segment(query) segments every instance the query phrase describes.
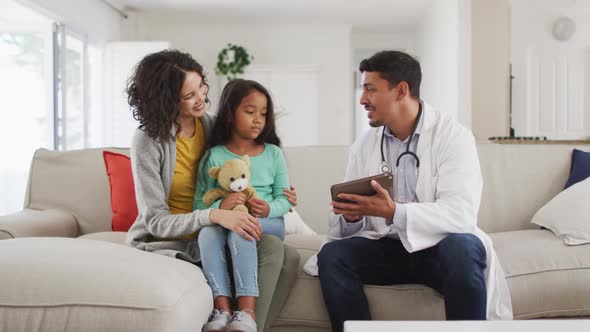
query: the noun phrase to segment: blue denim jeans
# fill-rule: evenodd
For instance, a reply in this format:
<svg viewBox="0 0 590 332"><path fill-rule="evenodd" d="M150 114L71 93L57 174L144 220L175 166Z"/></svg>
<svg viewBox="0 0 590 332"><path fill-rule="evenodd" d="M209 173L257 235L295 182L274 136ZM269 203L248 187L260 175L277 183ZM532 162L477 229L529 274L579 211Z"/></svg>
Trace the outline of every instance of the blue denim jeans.
<svg viewBox="0 0 590 332"><path fill-rule="evenodd" d="M257 276L258 262L256 242L245 239L240 235L217 225L210 225L202 228L199 233L198 242L203 272L208 283L212 290L214 298L221 296L231 297L232 293L228 269L228 260L226 254L226 245L229 250L233 267L233 273L236 293L236 297L247 296L259 296ZM259 219L264 234L269 234L284 239L284 221L281 217L272 219L264 218Z"/></svg>
<svg viewBox="0 0 590 332"><path fill-rule="evenodd" d="M319 278L324 299L334 332L341 332L345 320L371 320L368 301L363 288L364 284L379 285L410 284L414 283L423 284L432 288L443 295L447 320L486 320L487 297L484 273L486 266L486 253L482 242L473 234L450 234L434 247L411 253L407 252L399 240L384 238L377 240L356 237L330 242L323 246L318 256Z"/></svg>

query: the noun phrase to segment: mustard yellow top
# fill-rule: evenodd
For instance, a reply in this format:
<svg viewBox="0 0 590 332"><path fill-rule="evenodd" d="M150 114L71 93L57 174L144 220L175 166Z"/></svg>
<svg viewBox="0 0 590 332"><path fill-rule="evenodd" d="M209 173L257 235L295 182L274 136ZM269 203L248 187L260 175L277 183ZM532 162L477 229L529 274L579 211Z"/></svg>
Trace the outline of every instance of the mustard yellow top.
<svg viewBox="0 0 590 332"><path fill-rule="evenodd" d="M205 136L203 126L201 121L198 117L195 121L195 132L193 136L189 138L183 138L179 136L176 139L176 157L174 171L169 195L168 204L171 214L178 214L191 213L193 210L193 205L195 190L198 164L203 154L205 146Z"/></svg>

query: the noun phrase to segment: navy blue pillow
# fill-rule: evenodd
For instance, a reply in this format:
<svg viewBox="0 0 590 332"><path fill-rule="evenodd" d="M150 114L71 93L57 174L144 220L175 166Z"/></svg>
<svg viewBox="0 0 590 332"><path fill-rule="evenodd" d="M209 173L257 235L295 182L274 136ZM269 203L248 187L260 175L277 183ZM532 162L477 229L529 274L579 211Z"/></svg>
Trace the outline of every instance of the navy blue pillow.
<svg viewBox="0 0 590 332"><path fill-rule="evenodd" d="M572 153L572 160L569 179L567 180L564 190L571 186L586 179L586 178L590 177L590 153L576 149L574 149Z"/></svg>

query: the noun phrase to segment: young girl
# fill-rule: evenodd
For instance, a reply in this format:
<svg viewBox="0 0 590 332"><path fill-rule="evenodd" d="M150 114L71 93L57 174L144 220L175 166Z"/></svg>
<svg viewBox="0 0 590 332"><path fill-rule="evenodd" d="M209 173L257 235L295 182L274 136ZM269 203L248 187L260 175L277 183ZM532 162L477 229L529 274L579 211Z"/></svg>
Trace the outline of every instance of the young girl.
<svg viewBox="0 0 590 332"><path fill-rule="evenodd" d="M250 156L251 185L255 188L259 198L253 198L247 201L244 193L234 193L222 200L213 203L211 207L229 210L240 204L246 204L251 214L259 219L259 227L255 230L284 239L284 225L283 216L292 207L283 192L283 188L289 187L286 163L280 145L280 141L275 131L273 103L267 90L257 82L238 79L229 82L222 92L217 119L213 128L210 142L212 147L200 163L199 172L202 176L195 194L195 209L205 209L202 199L203 194L218 185L215 180L206 175L211 166L221 166L225 161L246 155ZM254 313L256 298L259 294L256 270L258 262L255 239L246 233L240 234L215 225L201 228L198 239L204 274L213 292L215 308L208 322L203 327L202 331L237 331L256 332L256 326ZM234 313L230 323L230 309L231 289L225 248L227 243L231 257L238 310Z"/></svg>

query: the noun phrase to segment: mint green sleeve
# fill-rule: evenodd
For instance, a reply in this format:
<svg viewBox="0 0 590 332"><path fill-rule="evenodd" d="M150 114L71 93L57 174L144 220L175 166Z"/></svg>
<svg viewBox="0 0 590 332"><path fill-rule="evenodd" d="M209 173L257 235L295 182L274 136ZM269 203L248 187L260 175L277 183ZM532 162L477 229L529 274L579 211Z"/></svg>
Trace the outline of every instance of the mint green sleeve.
<svg viewBox="0 0 590 332"><path fill-rule="evenodd" d="M216 201L209 206L205 205L202 200L203 195L208 191L216 187L216 183L215 179L211 178L208 173L210 168L214 164L213 159L211 155L209 155L209 158L206 158L207 152L201 159L197 171L197 178L194 198L193 205L193 210L201 210L209 208L219 208L220 202L221 200ZM205 163L205 159L208 159L206 166Z"/></svg>
<svg viewBox="0 0 590 332"><path fill-rule="evenodd" d="M282 150L278 147L274 146L274 159L275 170L274 181L272 187L272 192L273 200L269 202L270 209L268 218L280 217L286 214L292 206L283 192L284 189L289 188L289 180L286 161Z"/></svg>

